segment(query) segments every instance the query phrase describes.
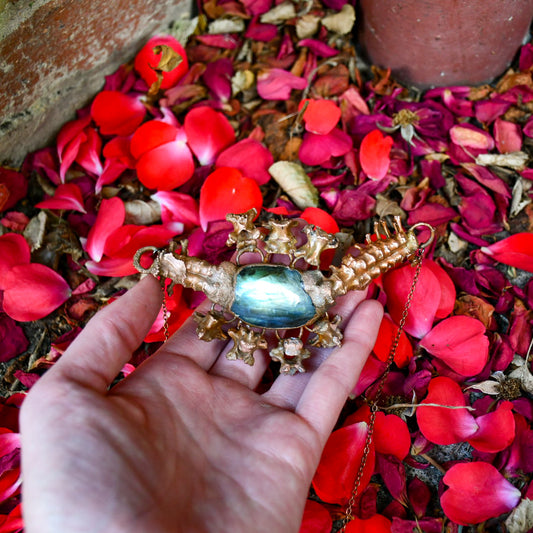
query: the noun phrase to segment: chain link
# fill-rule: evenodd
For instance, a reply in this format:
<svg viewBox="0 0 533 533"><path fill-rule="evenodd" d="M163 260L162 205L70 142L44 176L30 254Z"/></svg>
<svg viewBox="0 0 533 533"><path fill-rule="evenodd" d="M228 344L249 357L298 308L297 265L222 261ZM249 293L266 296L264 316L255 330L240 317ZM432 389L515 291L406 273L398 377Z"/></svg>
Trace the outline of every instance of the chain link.
<svg viewBox="0 0 533 533"><path fill-rule="evenodd" d="M167 292L165 286L166 280L164 277L160 277L159 279L163 297L162 303L163 313L163 321L164 319L163 326L165 343L169 338L169 328L168 323L169 317L169 313L166 300L167 296Z"/></svg>
<svg viewBox="0 0 533 533"><path fill-rule="evenodd" d="M378 387L375 394L374 399L369 401L370 410L370 414L367 433L361 461L354 484L352 492L345 511L345 516L343 525L341 529L341 533L345 532L348 524L354 517L353 513L359 490L366 465L369 457L377 413L379 409L378 403L383 391L385 383L391 368L408 315L409 310L413 299L416 286L420 275L423 255L423 249L419 248L413 261L413 265L416 269L398 327L397 331L392 344L386 364L386 368L380 379Z"/></svg>

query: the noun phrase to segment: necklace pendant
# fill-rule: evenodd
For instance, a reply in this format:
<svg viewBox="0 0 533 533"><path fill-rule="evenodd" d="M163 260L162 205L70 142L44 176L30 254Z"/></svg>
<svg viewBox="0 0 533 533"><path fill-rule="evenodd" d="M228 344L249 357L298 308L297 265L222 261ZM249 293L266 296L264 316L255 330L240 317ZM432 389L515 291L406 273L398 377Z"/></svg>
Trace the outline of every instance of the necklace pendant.
<svg viewBox="0 0 533 533"><path fill-rule="evenodd" d="M311 334L309 345L317 347L336 347L342 344L341 317L328 318L327 311L338 297L351 290L363 290L378 276L407 261L416 262L420 250L427 248L434 238L434 228L422 222L405 231L398 216L393 219L394 234L390 233L385 222L375 223L375 236L366 235L366 244L353 246L354 254L347 252L337 266L332 266L325 275L318 268L323 250L338 248L341 240L308 223L300 232L307 239L298 247L298 237L293 231L299 223L293 219L269 220L262 227L253 224L257 214L254 209L242 214L228 215L227 219L233 223L234 231L229 234L227 245L236 245L236 263L224 262L217 266L198 258L149 247L138 250L133 262L140 272L171 279L175 283L203 292L213 303L211 311L205 314L195 312L198 336L205 341L231 338L234 344L226 356L230 359L239 359L250 365L254 363L254 351L268 348L265 331L274 330L279 340L278 346L270 350L271 358L281 364L280 372L291 374L305 371L303 361L311 355L301 339L304 328ZM257 253L263 262L241 265L239 260L244 253ZM140 265L141 257L148 252L155 254L153 264L147 270ZM429 228L430 238L420 244L415 234L417 228ZM300 336L283 338L282 331L300 329ZM278 262L270 261L273 256L280 257ZM230 327L226 332L224 328L227 323Z"/></svg>

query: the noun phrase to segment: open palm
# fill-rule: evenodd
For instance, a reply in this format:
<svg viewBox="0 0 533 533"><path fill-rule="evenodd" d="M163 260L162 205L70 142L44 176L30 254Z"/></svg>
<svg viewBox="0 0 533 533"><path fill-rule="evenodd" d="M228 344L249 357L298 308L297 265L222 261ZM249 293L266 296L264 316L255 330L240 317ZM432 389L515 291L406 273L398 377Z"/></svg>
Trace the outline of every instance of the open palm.
<svg viewBox="0 0 533 533"><path fill-rule="evenodd" d="M335 310L345 317L345 339L342 348L335 350L314 350L307 374L278 377L267 393L254 392L268 363L267 354L257 354L254 367L225 359L226 342L205 343L196 339L194 322L188 321L161 349L115 387L108 387L149 330L161 304L158 282L150 276L94 318L58 362L33 388L23 404L21 416L23 487L23 504L26 532L129 532L297 532L309 486L325 443L349 392L353 387L377 334L382 311L375 301L362 301L364 294L350 293Z"/></svg>

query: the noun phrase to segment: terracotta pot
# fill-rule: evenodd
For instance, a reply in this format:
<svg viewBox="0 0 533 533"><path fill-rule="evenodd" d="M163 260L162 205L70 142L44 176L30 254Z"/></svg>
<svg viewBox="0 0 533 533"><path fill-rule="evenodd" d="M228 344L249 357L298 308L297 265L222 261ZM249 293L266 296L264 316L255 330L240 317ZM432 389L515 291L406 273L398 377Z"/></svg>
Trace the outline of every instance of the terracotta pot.
<svg viewBox="0 0 533 533"><path fill-rule="evenodd" d="M396 78L405 83L424 88L432 86L457 85L463 84L472 85L490 81L505 71L528 34L533 15L533 0L359 0L360 14L358 21L359 40L370 61L382 67L390 67Z"/></svg>

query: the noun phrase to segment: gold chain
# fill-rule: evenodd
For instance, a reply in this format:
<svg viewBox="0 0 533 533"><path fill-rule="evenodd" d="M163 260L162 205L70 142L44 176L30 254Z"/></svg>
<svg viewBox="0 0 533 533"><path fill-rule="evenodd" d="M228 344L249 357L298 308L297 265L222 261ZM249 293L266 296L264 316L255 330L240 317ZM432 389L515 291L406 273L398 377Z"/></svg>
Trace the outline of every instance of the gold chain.
<svg viewBox="0 0 533 533"><path fill-rule="evenodd" d="M420 274L423 254L423 249L419 247L414 262L416 265L416 271L406 301L396 334L392 344L386 364L386 368L381 377L374 399L369 401L370 407L370 415L363 453L361 461L354 484L351 496L346 507L344 522L340 531L345 532L348 523L354 518L353 514L353 510L357 497L364 471L370 452L376 417L379 409L378 404L381 395L399 344L401 334L404 328Z"/></svg>
<svg viewBox="0 0 533 533"><path fill-rule="evenodd" d="M163 318L164 322L163 323L164 335L165 343L169 338L169 326L168 328L169 313L166 301L167 295L165 284L166 280L164 277L160 277L159 279L163 297L162 303L163 313Z"/></svg>

